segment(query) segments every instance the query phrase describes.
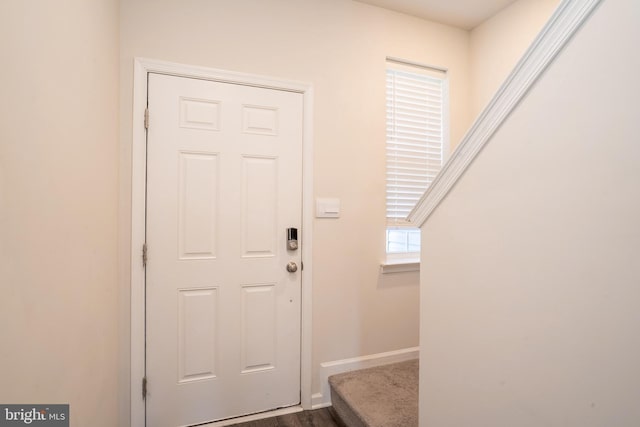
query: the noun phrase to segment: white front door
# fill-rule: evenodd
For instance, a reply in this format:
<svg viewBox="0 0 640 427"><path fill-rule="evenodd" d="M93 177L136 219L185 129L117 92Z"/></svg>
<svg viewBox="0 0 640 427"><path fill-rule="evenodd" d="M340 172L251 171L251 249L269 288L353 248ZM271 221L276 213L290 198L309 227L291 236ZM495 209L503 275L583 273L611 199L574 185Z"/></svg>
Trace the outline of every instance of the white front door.
<svg viewBox="0 0 640 427"><path fill-rule="evenodd" d="M149 127L147 141L147 209L146 326L147 426L185 426L299 404L300 396L301 250L287 249L287 228L302 229L302 94L298 93L150 73L148 83ZM298 272L289 272L286 268L289 262L297 263Z"/></svg>

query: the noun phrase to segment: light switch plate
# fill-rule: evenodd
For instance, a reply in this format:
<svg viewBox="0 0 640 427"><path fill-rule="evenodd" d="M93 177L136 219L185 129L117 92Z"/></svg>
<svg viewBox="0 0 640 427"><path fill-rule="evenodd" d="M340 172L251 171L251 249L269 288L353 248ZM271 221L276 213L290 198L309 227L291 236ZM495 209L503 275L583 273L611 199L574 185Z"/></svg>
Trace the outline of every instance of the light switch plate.
<svg viewBox="0 0 640 427"><path fill-rule="evenodd" d="M334 198L316 198L316 217L321 218L340 218L340 199Z"/></svg>

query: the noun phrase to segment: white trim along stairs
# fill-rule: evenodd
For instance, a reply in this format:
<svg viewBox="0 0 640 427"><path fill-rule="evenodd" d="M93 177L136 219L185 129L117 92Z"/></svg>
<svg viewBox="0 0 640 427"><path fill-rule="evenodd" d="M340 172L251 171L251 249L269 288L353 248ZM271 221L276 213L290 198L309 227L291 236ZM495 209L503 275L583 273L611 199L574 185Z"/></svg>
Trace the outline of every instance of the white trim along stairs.
<svg viewBox="0 0 640 427"><path fill-rule="evenodd" d="M417 227L421 227L455 184L496 131L524 97L556 56L596 8L602 0L563 0L553 15L490 102L477 119L425 193L408 216L408 220Z"/></svg>

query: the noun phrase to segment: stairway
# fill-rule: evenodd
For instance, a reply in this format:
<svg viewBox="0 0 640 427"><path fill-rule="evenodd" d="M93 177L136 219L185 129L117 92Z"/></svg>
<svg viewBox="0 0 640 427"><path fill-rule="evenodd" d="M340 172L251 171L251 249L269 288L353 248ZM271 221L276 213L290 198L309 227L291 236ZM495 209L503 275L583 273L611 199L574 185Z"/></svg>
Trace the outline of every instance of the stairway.
<svg viewBox="0 0 640 427"><path fill-rule="evenodd" d="M333 412L346 427L407 427L418 426L418 359L334 375L329 378Z"/></svg>

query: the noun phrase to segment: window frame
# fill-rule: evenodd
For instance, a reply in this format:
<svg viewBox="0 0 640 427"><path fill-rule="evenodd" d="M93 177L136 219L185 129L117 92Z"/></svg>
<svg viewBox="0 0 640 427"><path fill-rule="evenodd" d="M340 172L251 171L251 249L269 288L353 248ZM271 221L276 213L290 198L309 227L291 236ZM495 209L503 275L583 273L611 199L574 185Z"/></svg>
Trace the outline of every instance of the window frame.
<svg viewBox="0 0 640 427"><path fill-rule="evenodd" d="M449 89L449 77L446 69L390 57L387 57L385 65L385 115L386 119L385 146L385 183L386 187L385 192L385 216L389 214L389 177L390 151L389 124L389 85L388 81L389 71L404 74L408 73L440 80L440 151L441 162L435 175L429 181L425 189L429 186L433 179L439 172L449 156L449 110L450 106ZM410 251L402 252L394 251L389 252L390 242L389 237L390 231L402 229L421 232L414 225L403 219L386 217L385 238L385 262L382 266L383 272L397 272L399 265L412 266L419 270L419 263L420 251ZM390 271L384 271L386 266L391 266ZM424 173L429 172L425 166ZM396 98L390 101L395 104ZM392 164L397 168L397 163ZM401 268L400 271L408 271Z"/></svg>

